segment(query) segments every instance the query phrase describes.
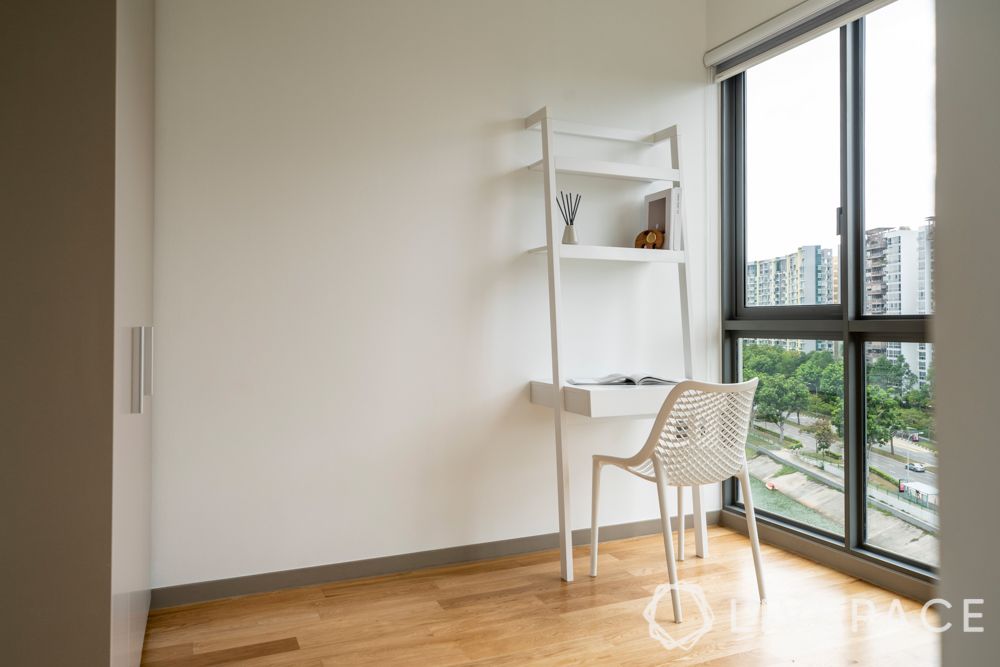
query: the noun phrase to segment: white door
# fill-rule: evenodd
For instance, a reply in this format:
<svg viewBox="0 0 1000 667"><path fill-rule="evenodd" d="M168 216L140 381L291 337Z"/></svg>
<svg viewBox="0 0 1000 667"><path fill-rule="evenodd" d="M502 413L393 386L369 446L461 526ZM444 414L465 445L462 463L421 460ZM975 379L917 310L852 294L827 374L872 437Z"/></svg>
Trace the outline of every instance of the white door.
<svg viewBox="0 0 1000 667"><path fill-rule="evenodd" d="M150 575L151 421L152 401L138 381L137 364L143 364L142 356L134 354L133 327L152 326L153 140L153 0L117 0L115 261L114 396L111 613L111 665L138 666L149 605ZM145 360L145 373L152 373L148 354ZM141 400L142 408L139 414L137 399Z"/></svg>

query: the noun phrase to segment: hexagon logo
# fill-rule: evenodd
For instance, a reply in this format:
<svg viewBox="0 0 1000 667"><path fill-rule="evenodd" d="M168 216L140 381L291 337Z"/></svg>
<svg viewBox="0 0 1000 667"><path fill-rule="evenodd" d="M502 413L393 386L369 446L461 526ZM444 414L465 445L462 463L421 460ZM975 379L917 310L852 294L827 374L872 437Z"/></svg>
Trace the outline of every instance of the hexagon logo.
<svg viewBox="0 0 1000 667"><path fill-rule="evenodd" d="M662 584L657 587L650 601L643 612L643 617L647 620L650 637L658 642L667 650L678 649L687 652L714 626L714 614L701 587L692 583L679 582L675 584ZM672 637L656 620L656 611L661 600L665 597L669 600L670 592L675 589L682 595L687 592L701 611L702 624L696 629L679 638Z"/></svg>

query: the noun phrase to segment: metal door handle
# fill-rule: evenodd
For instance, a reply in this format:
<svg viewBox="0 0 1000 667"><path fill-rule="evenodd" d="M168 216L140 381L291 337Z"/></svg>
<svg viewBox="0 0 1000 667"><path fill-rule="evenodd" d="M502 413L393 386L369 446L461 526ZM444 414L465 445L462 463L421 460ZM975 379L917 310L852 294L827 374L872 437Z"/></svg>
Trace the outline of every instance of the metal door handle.
<svg viewBox="0 0 1000 667"><path fill-rule="evenodd" d="M144 396L152 396L153 334L153 327L149 326L132 327L132 370L131 393L131 414L142 414L144 406Z"/></svg>

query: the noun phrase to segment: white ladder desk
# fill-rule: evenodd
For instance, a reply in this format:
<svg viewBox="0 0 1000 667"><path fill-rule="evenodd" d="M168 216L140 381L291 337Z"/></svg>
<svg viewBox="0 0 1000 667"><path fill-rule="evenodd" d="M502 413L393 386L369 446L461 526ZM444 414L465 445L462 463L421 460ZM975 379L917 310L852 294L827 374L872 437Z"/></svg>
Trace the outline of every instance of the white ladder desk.
<svg viewBox="0 0 1000 667"><path fill-rule="evenodd" d="M645 182L676 188L681 186L678 130L677 125L652 133L581 124L552 118L544 106L524 120L524 129L540 128L542 159L527 167L544 173L546 244L529 252L546 254L550 312L551 380L530 382L531 402L552 408L554 417L559 526L560 566L562 580L573 581L572 530L570 523L570 486L568 460L565 451L565 413L569 412L591 417L622 417L651 418L655 416L672 386L615 387L599 386L567 386L560 358L561 314L561 261L566 260L670 263L677 265L685 379L692 377L690 322L688 308L689 299L686 267L688 262L687 233L681 233L685 243L682 249L658 250L603 246L565 245L561 243L562 220L556 205L557 174L562 173ZM669 165L659 166L619 163L555 154L555 138L557 134L633 143L640 147L670 142ZM692 488L696 534L696 554L703 557L708 543L700 488Z"/></svg>

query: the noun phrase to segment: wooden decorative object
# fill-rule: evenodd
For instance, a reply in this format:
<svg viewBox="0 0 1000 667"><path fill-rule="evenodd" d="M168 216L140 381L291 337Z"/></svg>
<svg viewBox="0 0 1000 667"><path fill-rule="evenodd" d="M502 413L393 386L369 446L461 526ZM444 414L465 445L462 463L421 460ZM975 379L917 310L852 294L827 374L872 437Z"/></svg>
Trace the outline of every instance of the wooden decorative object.
<svg viewBox="0 0 1000 667"><path fill-rule="evenodd" d="M639 233L635 240L635 247L649 249L663 249L665 237L662 230L655 229L651 229Z"/></svg>

